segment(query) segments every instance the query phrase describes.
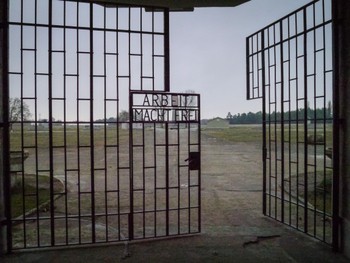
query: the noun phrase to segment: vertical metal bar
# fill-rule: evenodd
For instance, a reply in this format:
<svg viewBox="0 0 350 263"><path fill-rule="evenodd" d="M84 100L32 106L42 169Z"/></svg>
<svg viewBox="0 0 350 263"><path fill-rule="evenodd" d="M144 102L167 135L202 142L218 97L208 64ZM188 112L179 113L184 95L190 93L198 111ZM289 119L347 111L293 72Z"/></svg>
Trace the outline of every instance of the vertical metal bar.
<svg viewBox="0 0 350 263"><path fill-rule="evenodd" d="M164 91L170 91L170 52L169 47L170 49L169 32L169 9L165 9L163 13L164 27L164 56L165 54L164 61ZM165 129L166 133L165 137L166 149L166 164L165 162L166 170L166 234L168 237L169 233L169 175L170 177L169 170L169 126L167 121L165 124Z"/></svg>
<svg viewBox="0 0 350 263"><path fill-rule="evenodd" d="M145 171L145 167L146 163L145 158L146 154L145 147L145 125L146 124L142 123L142 152L143 150L142 157L143 157L142 164L143 168L142 173L142 194L143 198L142 202L143 206L142 205L143 212L142 210L143 218L143 238L145 238L145 231L146 227L145 223L146 219L145 214L146 214L145 197L146 199L145 190L146 186Z"/></svg>
<svg viewBox="0 0 350 263"><path fill-rule="evenodd" d="M35 107L34 111L35 129L35 143L35 155L36 177L36 207L37 209L36 214L37 240L37 244L40 248L41 243L40 238L40 219L39 203L40 205L39 198L39 181L38 177L39 173L38 168L39 164L38 151L38 142L37 115L38 111L37 100L37 82L38 84L37 77L37 67L38 63L37 44L38 41L37 36L37 27L35 27L34 48L35 52L34 57L34 71L35 77L34 89L35 103L34 107ZM37 0L35 0L35 24L37 24L37 17L38 13L37 9L38 5Z"/></svg>
<svg viewBox="0 0 350 263"><path fill-rule="evenodd" d="M164 91L170 91L170 52L169 29L169 11L170 10L166 9L163 14L164 26L164 56L165 54L164 61ZM169 170L169 126L167 122L165 123L166 137L166 157L166 165L165 163L166 169L166 234L168 237L169 233L169 175L170 177Z"/></svg>
<svg viewBox="0 0 350 263"><path fill-rule="evenodd" d="M53 127L52 123L53 119L53 107L52 103L53 95L53 88L52 67L52 63L53 31L53 0L50 0L49 3L49 59L48 63L49 71L49 157L50 179L50 210L51 242L51 246L55 246L55 229L54 206L54 172L53 167L54 163L53 156Z"/></svg>
<svg viewBox="0 0 350 263"><path fill-rule="evenodd" d="M298 53L299 49L298 48L298 38L296 38L296 48L295 57L296 63L295 67L296 81L296 102L295 100L296 106L296 158L297 162L296 173L296 195L299 196L299 142L299 91L299 85L298 78L299 80ZM299 229L299 200L297 197L296 204L296 228ZM298 24L298 17L296 14L295 21L295 26L297 32Z"/></svg>
<svg viewBox="0 0 350 263"><path fill-rule="evenodd" d="M117 197L117 202L118 206L117 210L118 214L118 240L121 240L121 225L120 221L121 217L120 212L121 212L120 207L120 134L119 127L120 129L119 116L119 55L118 57L119 51L119 37L118 30L119 24L118 20L119 16L119 9L120 8L116 7L116 38L116 55L117 53L116 60L116 73L115 71L116 77L116 93L117 105L116 109L117 113L116 133L117 139L117 190L118 188Z"/></svg>
<svg viewBox="0 0 350 263"><path fill-rule="evenodd" d="M274 77L273 81L274 91L274 110L275 114L274 119L274 135L275 145L274 154L275 152L274 160L274 164L275 168L274 173L274 199L275 211L274 215L275 219L278 219L278 166L278 133L277 129L278 121L278 114L277 99L278 101L277 94L277 71L276 66L277 68L276 49L276 25L273 25L273 40L274 44L273 51L274 56L273 59L273 65Z"/></svg>
<svg viewBox="0 0 350 263"><path fill-rule="evenodd" d="M251 81L252 85L251 93L252 93L251 95L254 99L254 93L255 85L254 87L255 79L255 67L254 58L255 54L254 53L258 51L254 49L254 37L256 36L252 36L251 38L251 42L250 45L251 43L252 54L251 58L252 68L251 77L252 77Z"/></svg>
<svg viewBox="0 0 350 263"><path fill-rule="evenodd" d="M80 82L79 77L80 65L79 58L80 60L79 48L80 44L79 35L79 29L77 29L77 61L77 115L77 120L76 124L77 128L76 127L77 135L77 152L78 184L78 227L79 243L80 245L82 241L82 237L81 216L81 167L80 160L81 162L80 148L81 150L80 141L80 113L79 115L80 109ZM80 7L80 3L77 3L77 10L76 17L77 15L77 19L76 23L79 28Z"/></svg>
<svg viewBox="0 0 350 263"><path fill-rule="evenodd" d="M154 35L155 29L155 11L156 10L152 9L152 42L152 89L154 92L155 82L155 43L155 37L154 39L155 33ZM164 88L165 90L165 87Z"/></svg>
<svg viewBox="0 0 350 263"><path fill-rule="evenodd" d="M290 29L291 25L290 21L290 17L288 17L288 48L288 101L288 149L289 147L288 156L288 179L289 185L288 194L289 216L289 225L293 224L292 223L292 185L292 176L291 178L292 170L292 157L291 159L292 153L292 145L291 140L292 136L291 132L292 128L292 118L291 111L292 113L291 104L291 68L290 70L291 62L290 64L291 58L291 43L290 45L291 38Z"/></svg>
<svg viewBox="0 0 350 263"><path fill-rule="evenodd" d="M67 8L67 3L68 2L64 1L64 20L63 47L64 51L63 56L63 74L64 78L63 97L63 106L64 104L63 111L63 122L64 128L63 126L64 146L64 175L65 179L64 184L64 196L65 216L64 214L65 220L65 233L66 237L65 240L66 244L69 244L69 231L68 208L68 191L67 160L67 124L66 126L67 118L67 109L66 111L67 106L66 102L67 98L67 66L66 68L67 61L67 57L66 30Z"/></svg>
<svg viewBox="0 0 350 263"><path fill-rule="evenodd" d="M21 38L20 43L21 41L20 47L21 51L20 57L21 55L20 64L20 72L21 76L20 93L21 106L22 106L23 100L23 85L24 87L23 75L24 68L23 61L23 52L24 46L23 47L24 32L23 25L24 21L23 19L24 15L23 0L21 0ZM26 204L25 199L25 187L25 183L23 173L23 169L21 173L22 188L21 186L22 196L21 196L23 207L22 205L23 222L23 247L27 246L26 234L27 230L26 227L26 217L25 213L26 209L25 204ZM23 128L23 122L20 123L20 127L21 133L20 131L21 137L21 148L22 152L21 157L23 161L23 147L24 143ZM23 114L21 109L21 118Z"/></svg>
<svg viewBox="0 0 350 263"><path fill-rule="evenodd" d="M326 153L327 145L328 142L326 134L327 130L327 114L326 101L328 97L326 95L326 73L325 75L326 67L326 59L325 55L326 51L326 40L325 42L326 35L325 26L323 26L322 29L322 35L323 33L322 42L323 54L322 59L323 73L322 71L323 77L323 96L324 94L323 103L323 109L324 107L323 116L323 131L324 137L323 154L324 152L323 159L323 181L326 182L327 167L326 163L326 159L327 157L325 153ZM323 184L323 210L322 208L323 212L322 218L323 222L323 232L322 238L325 242L326 238L326 200L327 196L326 189L326 184ZM325 19L325 2L322 0L322 20L324 23Z"/></svg>
<svg viewBox="0 0 350 263"><path fill-rule="evenodd" d="M154 175L155 178L154 183L154 198L155 202L154 227L154 235L156 238L157 234L157 215L158 211L157 204L158 206L157 197L158 197L157 192L157 174L158 176L157 169L157 134L156 130L157 124L154 124L154 152L154 166L155 164ZM155 11L156 10L152 9L152 58L152 89L154 92L155 82L155 72L154 74L155 68L155 54L154 35L155 27L154 23L155 19L154 14L155 16Z"/></svg>
<svg viewBox="0 0 350 263"><path fill-rule="evenodd" d="M265 65L265 30L262 30L260 34L261 34L261 44L262 66L262 128L263 142L262 146L263 176L263 190L262 194L263 206L263 214L266 215L267 204L266 203L266 195L267 173L267 158L266 160L267 155L266 140L267 140L266 127L266 84L265 71L269 69L267 68L266 70Z"/></svg>
<svg viewBox="0 0 350 263"><path fill-rule="evenodd" d="M143 236L145 239L146 233L146 218L145 214L146 206L146 178L145 180L146 173L145 168L146 164L145 157L146 153L145 148L145 126L146 125L142 124L142 132L143 138L142 136L143 154L143 204ZM142 79L143 73L143 33L142 35L143 27L142 28L143 24L142 8L139 8L140 22L140 73L140 88L142 91L143 87L143 77Z"/></svg>
<svg viewBox="0 0 350 263"><path fill-rule="evenodd" d="M322 30L323 35L322 42L323 54L322 59L323 73L322 71L323 77L323 96L324 94L323 103L324 110L323 113L323 129L324 139L323 154L324 152L323 159L323 181L326 182L327 168L327 163L326 165L327 158L326 153L328 140L326 135L327 133L327 123L329 122L328 118L330 117L327 112L328 110L326 106L327 106L327 102L328 96L326 96L326 61L326 34L325 25L323 25ZM326 201L327 195L326 184L323 184L323 194L324 192L323 201L323 235L322 237L323 241L326 241L326 217L327 213L326 208ZM325 1L322 0L322 21L325 22ZM331 35L327 37L332 37L332 35Z"/></svg>
<svg viewBox="0 0 350 263"><path fill-rule="evenodd" d="M188 163L187 172L187 178L188 196L188 208L187 206L188 212L188 233L191 233L191 186L190 181L191 171ZM187 154L188 158L190 156L191 146L191 139L190 130L190 126L189 122L188 125L186 122L187 129L188 143L187 148L188 152ZM187 101L188 97L186 95L186 100L185 104L187 107Z"/></svg>
<svg viewBox="0 0 350 263"><path fill-rule="evenodd" d="M5 246L5 243L0 242L0 255L7 250L6 252L11 253L12 251L12 236L11 191L10 164L9 121L9 74L8 76L9 68L9 24L8 26L9 19L9 1L1 1L0 6L0 18L1 24L0 33L1 53L0 70L1 68L0 77L1 84L2 86L0 92L1 104L0 102L2 115L0 117L0 121L2 125L0 128L1 142L2 146L0 146L1 150L1 158L2 160L0 173L1 177L0 187L3 187L4 195L4 201L0 196L0 201L4 206L4 214L0 214L0 220L4 220L7 226L1 225L0 228L0 238L5 241L4 237L6 236L7 242Z"/></svg>
<svg viewBox="0 0 350 263"><path fill-rule="evenodd" d="M130 174L129 178L130 190L129 196L130 194L130 211L128 219L129 227L129 240L133 240L134 238L134 204L133 175L133 125L130 119L129 128L129 141L130 147L129 145L130 167ZM129 94L129 102L131 106L132 104L132 96L133 95Z"/></svg>
<svg viewBox="0 0 350 263"><path fill-rule="evenodd" d="M169 26L169 9L165 9L163 15L164 13L164 18L163 16L164 22L164 82L165 80L164 87L164 91L170 92L170 55Z"/></svg>
<svg viewBox="0 0 350 263"><path fill-rule="evenodd" d="M314 196L313 219L313 235L316 236L316 231L317 229L316 224L317 206L316 208L317 198L317 171L316 173L317 167L317 150L316 152L317 146L316 142L317 138L316 139L317 131L317 121L316 110L317 102L316 95L317 97L316 76L316 58L317 60L316 51L316 30L313 30L313 55L314 61L312 66L313 68L313 92L314 92L313 97L313 116L314 122L313 129L314 129L313 133L315 144L313 148L314 160L313 169L314 167L314 182L313 186ZM315 3L311 6L313 7L312 12L313 10L313 27L315 27Z"/></svg>
<svg viewBox="0 0 350 263"><path fill-rule="evenodd" d="M256 67L256 80L257 86L253 88L255 89L253 90L257 90L257 97L259 97L260 93L260 85L259 87L260 80L260 76L259 72L260 70L259 66L260 66L259 54L261 50L261 46L259 49L259 38L260 34L256 34L256 48L257 46L256 55L257 64ZM254 91L253 92L254 94Z"/></svg>
<svg viewBox="0 0 350 263"><path fill-rule="evenodd" d="M180 153L181 149L180 144L181 140L180 133L180 123L177 123L177 150L178 154L177 163L177 196L178 194L177 203L177 216L178 224L177 226L178 234L180 234L180 215L180 211L181 189L181 179L180 181L181 172L180 163L181 165Z"/></svg>
<svg viewBox="0 0 350 263"><path fill-rule="evenodd" d="M156 133L157 124L153 124L153 149L154 167L154 211L155 209L154 216L154 237L158 236L157 235L157 210L158 212L157 205L157 166L156 168L157 162L157 156L156 135L157 131Z"/></svg>
<svg viewBox="0 0 350 263"><path fill-rule="evenodd" d="M140 89L143 90L143 79L144 75L143 64L143 57L144 59L143 48L143 15L142 8L140 8L140 56Z"/></svg>
<svg viewBox="0 0 350 263"><path fill-rule="evenodd" d="M285 141L284 130L284 80L284 63L283 58L284 60L283 51L284 53L283 46L283 22L281 21L279 22L280 26L280 68L281 66L280 73L280 77L281 101L281 125L281 161L281 214L281 220L284 224L285 222L284 217L285 197L284 199L285 191L285 167L284 163L285 159L285 149L284 145Z"/></svg>
<svg viewBox="0 0 350 263"><path fill-rule="evenodd" d="M105 208L104 206L105 214L104 212L105 220L105 224L106 228L105 229L106 240L108 243L109 237L109 224L108 195L108 182L107 157L107 122L106 124L107 118L107 109L106 105L107 101L107 65L106 61L107 61L106 57L107 59L106 51L107 53L106 40L106 30L107 24L106 26L107 20L106 7L104 7L103 10L103 29L104 27L103 34L103 59L104 63L103 68L103 76L104 74L103 81L104 98L103 108L104 106L103 113L104 119L103 123L104 131L103 137L104 135L104 199L105 197L104 204Z"/></svg>
<svg viewBox="0 0 350 263"><path fill-rule="evenodd" d="M328 119L332 116L327 116L330 112L328 114L327 104L328 96L326 90L326 56L326 26L323 24L322 29L323 38L322 36L322 62L323 70L322 74L323 80L323 109L324 109L323 114L323 132L324 136L323 155L323 181L326 182L327 178L327 158L326 154L328 142L327 137L327 130L328 132L327 124L330 120ZM327 192L327 185L323 184L323 213L322 217L323 221L323 228L322 239L326 242L326 224L327 212L326 208ZM325 22L325 1L322 0L322 21ZM332 85L332 93L334 89ZM333 37L332 36L327 37Z"/></svg>
<svg viewBox="0 0 350 263"><path fill-rule="evenodd" d="M169 126L167 122L165 124L165 167L165 174L166 192L166 236L170 235L169 234L169 176L170 178L169 171Z"/></svg>
<svg viewBox="0 0 350 263"><path fill-rule="evenodd" d="M340 228L339 204L340 200L339 190L340 180L339 176L340 168L340 131L340 101L341 103L340 94L340 75L342 72L339 54L340 54L339 50L346 48L340 43L341 31L342 30L341 13L342 7L346 6L345 1L332 0L332 15L333 19L332 28L332 48L333 70L333 122L333 155L332 153L333 167L332 204L332 214L333 218L332 223L332 247L334 251L339 251L340 247L340 238L339 234Z"/></svg>
<svg viewBox="0 0 350 263"><path fill-rule="evenodd" d="M133 162L134 158L133 153L134 148L133 135L133 124L131 118L129 121L129 148L130 176L130 181L129 179L130 187L130 204L129 225L129 240L135 239L134 238L134 177L134 167ZM129 108L133 103L132 98L133 100L131 93L130 94L131 88L131 54L131 42L130 44L131 38L130 32L131 28L131 10L129 6L128 11L128 30L129 28L128 35L128 65L129 87L128 86L129 93Z"/></svg>
<svg viewBox="0 0 350 263"><path fill-rule="evenodd" d="M268 120L269 131L268 138L269 144L268 148L269 154L269 175L268 173L269 185L268 192L269 202L268 209L269 207L268 215L271 216L271 202L272 204L271 192L272 186L271 188L272 183L271 178L271 168L272 164L271 151L272 147L271 146L271 72L270 68L271 64L270 53L270 48L268 48L268 65L267 69L268 75L268 114L269 115ZM268 41L268 46L270 46L270 30L266 28ZM265 95L266 93L266 88L265 90Z"/></svg>
<svg viewBox="0 0 350 263"><path fill-rule="evenodd" d="M200 95L197 96L198 104L198 125L197 123L198 129L198 144L199 156L200 160L199 162L200 164L198 172L198 202L199 208L198 213L198 217L199 223L198 221L199 227L199 232L201 232L201 120L201 106Z"/></svg>
<svg viewBox="0 0 350 263"><path fill-rule="evenodd" d="M142 225L143 231L143 238L145 238L146 226L146 192L146 180L145 176L146 176L145 168L146 164L145 157L146 156L145 145L146 140L145 139L145 125L146 124L142 123L142 149L143 153L142 154L143 158L142 162L143 166L142 177L142 198L143 198L142 202L143 206L142 205L143 212L142 210L143 220L143 227Z"/></svg>
<svg viewBox="0 0 350 263"><path fill-rule="evenodd" d="M304 30L303 35L304 39L303 44L304 66L304 77L303 75L304 81L304 232L308 234L308 175L308 147L307 143L308 123L308 97L307 90L308 92L307 75L307 69L308 71L307 62L307 52L308 54L307 47L307 15L306 6L303 10L303 22Z"/></svg>
<svg viewBox="0 0 350 263"><path fill-rule="evenodd" d="M250 81L250 57L253 52L250 48L249 42L251 37L247 37L249 38L246 38L246 98L248 101L251 97L250 92L250 88L253 84Z"/></svg>
<svg viewBox="0 0 350 263"><path fill-rule="evenodd" d="M94 10L94 4L90 2L89 6L90 14L90 52L90 162L91 184L91 216L92 238L92 242L94 243L96 242L95 219L95 179L94 148L94 106L93 101L94 103L94 40L93 42L94 36L93 20L94 18L93 14Z"/></svg>

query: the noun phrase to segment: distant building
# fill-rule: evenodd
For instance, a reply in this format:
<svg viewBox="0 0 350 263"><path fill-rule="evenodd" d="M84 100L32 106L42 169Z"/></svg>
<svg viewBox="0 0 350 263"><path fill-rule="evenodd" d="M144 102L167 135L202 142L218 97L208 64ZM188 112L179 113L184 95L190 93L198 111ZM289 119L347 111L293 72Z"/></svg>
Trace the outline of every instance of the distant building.
<svg viewBox="0 0 350 263"><path fill-rule="evenodd" d="M130 128L130 124L127 122L122 123L120 124L122 129L125 129L126 130ZM133 123L133 129L141 129L143 128L142 123Z"/></svg>
<svg viewBox="0 0 350 263"><path fill-rule="evenodd" d="M201 119L200 123L202 124L200 125L207 125L207 124L209 120L207 119Z"/></svg>
<svg viewBox="0 0 350 263"><path fill-rule="evenodd" d="M223 118L218 117L210 120L209 120L206 127L209 128L229 128L229 121L227 119L223 119Z"/></svg>

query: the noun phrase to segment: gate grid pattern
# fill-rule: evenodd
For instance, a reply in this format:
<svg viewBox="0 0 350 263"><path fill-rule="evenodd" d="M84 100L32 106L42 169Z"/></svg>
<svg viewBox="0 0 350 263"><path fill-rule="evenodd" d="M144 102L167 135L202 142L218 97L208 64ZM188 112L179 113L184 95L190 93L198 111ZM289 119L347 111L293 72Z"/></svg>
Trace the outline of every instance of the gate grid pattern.
<svg viewBox="0 0 350 263"><path fill-rule="evenodd" d="M332 45L332 9L330 0L320 0L312 2L266 27L247 38L247 99L254 99L262 98L263 106L263 210L264 214L322 241L330 244L337 239L337 233L331 229L338 223L333 220L333 215L339 214L333 202L337 202L337 191L333 183L337 178L337 173L333 169L332 159L333 155L333 68Z"/></svg>
<svg viewBox="0 0 350 263"><path fill-rule="evenodd" d="M10 0L9 5L9 101L12 106L9 111L11 178L11 189L6 197L7 202L8 250L102 243L196 233L200 232L200 169L192 170L187 160L190 152L200 152L199 121L188 123L131 123L128 111L131 91L169 92L169 14L167 10L92 3L88 1L48 0ZM42 202L49 197L49 202Z"/></svg>

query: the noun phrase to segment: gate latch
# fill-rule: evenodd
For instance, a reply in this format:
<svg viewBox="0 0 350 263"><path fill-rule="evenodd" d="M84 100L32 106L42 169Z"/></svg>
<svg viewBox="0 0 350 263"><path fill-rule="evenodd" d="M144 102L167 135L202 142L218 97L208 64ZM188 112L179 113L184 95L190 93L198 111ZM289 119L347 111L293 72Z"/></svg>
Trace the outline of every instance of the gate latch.
<svg viewBox="0 0 350 263"><path fill-rule="evenodd" d="M190 152L189 154L189 158L185 160L185 162L189 161L189 169L192 170L199 170L200 168L200 153L198 152Z"/></svg>

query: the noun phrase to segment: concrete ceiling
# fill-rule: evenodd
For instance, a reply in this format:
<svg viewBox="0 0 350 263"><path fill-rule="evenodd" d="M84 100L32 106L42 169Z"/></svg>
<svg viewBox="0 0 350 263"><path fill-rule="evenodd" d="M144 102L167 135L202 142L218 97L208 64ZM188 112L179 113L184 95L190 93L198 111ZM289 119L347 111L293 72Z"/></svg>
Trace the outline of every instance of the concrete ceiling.
<svg viewBox="0 0 350 263"><path fill-rule="evenodd" d="M148 6L163 7L168 8L172 10L185 10L192 9L198 7L233 7L249 1L251 0L176 0L172 1L168 0L128 0L130 1L122 0L89 0L92 2L96 2L96 3L100 2L107 6L111 5L120 4L127 4L141 6ZM73 1L79 1L75 0Z"/></svg>

